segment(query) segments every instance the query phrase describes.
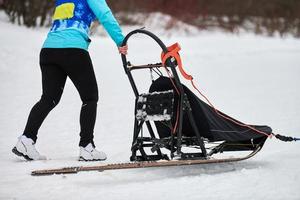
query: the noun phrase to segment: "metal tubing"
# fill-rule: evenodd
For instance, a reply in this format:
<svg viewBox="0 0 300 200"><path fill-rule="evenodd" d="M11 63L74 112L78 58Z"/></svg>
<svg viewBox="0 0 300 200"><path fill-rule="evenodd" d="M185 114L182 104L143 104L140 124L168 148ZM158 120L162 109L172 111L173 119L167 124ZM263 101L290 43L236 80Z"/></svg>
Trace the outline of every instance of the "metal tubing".
<svg viewBox="0 0 300 200"><path fill-rule="evenodd" d="M190 122L196 134L197 139L199 143L202 153L204 157L207 157L207 151L206 151L203 139L202 139L197 126L196 125L193 115L190 109L187 111Z"/></svg>
<svg viewBox="0 0 300 200"><path fill-rule="evenodd" d="M176 86L179 90L180 94L179 93L180 97L179 107L180 105L179 114L179 121L177 133L177 153L181 155L182 137L182 125L183 121L184 103L184 91L180 81L180 79L177 73L175 64L174 63L170 61L170 57L166 62L166 65L171 68L171 70L175 80ZM166 46L157 36L150 32L146 30L142 29L138 29L129 33L125 38L122 45L123 46L127 45L127 43L129 39L132 35L140 33L143 34L147 35L156 41L158 44L162 49L164 53L168 53L168 50ZM131 71L127 66L128 66L127 57L123 54L121 55L122 59L123 65L125 72L128 76L131 85L136 96L137 98L139 95L138 90L132 76ZM153 130L150 123L146 122L149 131L151 136L151 138L154 134Z"/></svg>

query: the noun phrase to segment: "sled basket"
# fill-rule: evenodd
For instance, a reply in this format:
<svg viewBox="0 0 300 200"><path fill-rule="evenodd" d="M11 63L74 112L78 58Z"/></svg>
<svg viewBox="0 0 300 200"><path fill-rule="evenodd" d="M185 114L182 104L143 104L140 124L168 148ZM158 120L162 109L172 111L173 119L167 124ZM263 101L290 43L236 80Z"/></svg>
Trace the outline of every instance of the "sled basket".
<svg viewBox="0 0 300 200"><path fill-rule="evenodd" d="M173 115L174 97L174 93L172 89L168 91L160 92L156 92L145 94L141 94L137 99L137 108L136 119L140 121L142 120L145 121L166 121L171 120L171 119Z"/></svg>

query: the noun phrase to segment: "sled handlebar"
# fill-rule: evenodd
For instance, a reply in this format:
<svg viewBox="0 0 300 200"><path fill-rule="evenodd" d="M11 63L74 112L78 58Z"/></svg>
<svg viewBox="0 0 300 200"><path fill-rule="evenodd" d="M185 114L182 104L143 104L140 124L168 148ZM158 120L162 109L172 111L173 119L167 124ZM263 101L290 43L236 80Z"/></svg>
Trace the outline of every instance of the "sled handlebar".
<svg viewBox="0 0 300 200"><path fill-rule="evenodd" d="M136 34L143 34L148 36L155 40L158 45L159 45L164 53L168 53L168 49L166 45L155 35L149 31L148 31L143 28L139 29L137 29L127 34L123 41L122 46L128 45L127 44L130 37ZM161 64L159 63L155 64L141 65L133 65L129 62L127 60L127 56L123 54L121 54L123 64L125 72L128 74L128 72L134 69L141 69L150 68L161 67Z"/></svg>
<svg viewBox="0 0 300 200"><path fill-rule="evenodd" d="M131 63L127 61L127 56L123 54L121 54L122 61L124 70L128 77L132 87L136 96L136 98L139 94L133 78L131 72L131 70L137 69L161 67L161 64L163 67L167 66L170 68L175 79L176 84L182 94L183 90L179 77L176 71L176 64L171 58L166 60L165 63L150 64L146 65L140 65L136 66L129 64ZM122 46L128 45L127 44L130 37L136 34L143 34L148 36L154 40L160 47L162 50L163 54L167 54L169 51L167 46L155 35L149 31L148 31L143 28L139 29L137 29L127 34L123 41Z"/></svg>
<svg viewBox="0 0 300 200"><path fill-rule="evenodd" d="M149 31L148 31L143 28L139 29L137 29L131 32L127 35L126 36L123 41L122 46L128 45L127 44L127 43L129 39L131 36L139 33L144 34L149 36L157 42L161 48L162 48L163 52L167 53L168 51L168 50L165 44L155 35Z"/></svg>
<svg viewBox="0 0 300 200"><path fill-rule="evenodd" d="M157 36L143 28L132 31L125 38L122 44L122 46L128 45L127 44L128 40L131 36L139 33L144 34L149 36L156 41L161 48L162 49L161 58L162 63L143 65L134 66L129 62L127 62L127 60L126 55L122 55L122 59L125 71L127 72L136 69L156 68L163 67L174 67L178 66L180 72L185 79L189 80L193 80L193 77L184 71L181 59L179 52L181 49L180 45L177 43L174 44L169 47L166 46Z"/></svg>

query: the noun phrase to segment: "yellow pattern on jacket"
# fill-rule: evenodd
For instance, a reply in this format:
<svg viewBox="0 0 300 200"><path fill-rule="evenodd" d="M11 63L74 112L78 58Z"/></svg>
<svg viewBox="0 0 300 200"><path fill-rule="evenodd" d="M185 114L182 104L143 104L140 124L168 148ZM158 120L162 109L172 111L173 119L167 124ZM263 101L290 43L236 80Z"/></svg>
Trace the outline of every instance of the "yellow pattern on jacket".
<svg viewBox="0 0 300 200"><path fill-rule="evenodd" d="M69 19L73 17L74 16L75 4L73 3L65 3L61 5L56 7L55 12L53 18L53 20L60 20Z"/></svg>

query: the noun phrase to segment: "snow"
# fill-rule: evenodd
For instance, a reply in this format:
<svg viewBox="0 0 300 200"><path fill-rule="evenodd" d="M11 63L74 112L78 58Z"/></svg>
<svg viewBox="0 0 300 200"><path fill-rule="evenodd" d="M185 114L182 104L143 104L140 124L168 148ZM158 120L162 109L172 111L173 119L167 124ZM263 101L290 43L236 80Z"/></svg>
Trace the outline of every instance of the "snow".
<svg viewBox="0 0 300 200"><path fill-rule="evenodd" d="M136 23L136 27L139 28L144 27L148 29L148 30L152 30L155 29L157 33L156 34L167 36L173 35L176 31L176 35L185 36L190 35L188 36L193 36L199 34L200 30L196 27L188 24L173 17L169 15L156 12L154 13L145 14L143 13L119 13L118 16L121 17L125 17L130 20Z"/></svg>
<svg viewBox="0 0 300 200"><path fill-rule="evenodd" d="M214 199L231 200L246 199L283 200L281 199L300 200L300 143L283 143L274 139L268 140L262 151L252 159L238 163L152 169L146 169L81 173L74 175L57 175L46 177L33 177L29 175L32 170L58 167L101 164L99 163L85 163L76 161L78 154L80 98L72 83L68 80L61 102L49 115L40 129L37 149L48 157L48 161L25 162L12 154L11 150L23 130L30 110L41 94L41 78L38 62L40 47L47 33L46 29L35 30L16 26L0 20L0 97L0 157L0 199L76 199L183 199L187 200L198 199ZM183 49L181 53L186 70L193 75L198 86L220 110L242 121L252 124L266 124L271 126L275 133L299 136L300 132L300 92L300 40L292 38L264 37L249 34L233 35L215 32L216 33L203 33L195 37L179 36L173 35L170 39L165 36L161 39L168 45L178 41ZM95 141L97 146L108 154L108 160L102 163L129 162L133 123L133 112L134 96L122 66L120 57L113 42L108 38L94 36L90 51L99 85L100 97L97 123L95 129ZM145 64L159 61L160 50L153 41L143 36L137 36L129 42L129 59L134 64ZM134 72L142 89L148 88L150 78L148 72Z"/></svg>
<svg viewBox="0 0 300 200"><path fill-rule="evenodd" d="M186 23L169 15L156 12L147 14L138 12L136 13L121 12L116 15L117 19L125 19L135 25L125 25L121 28L126 32L130 31L134 29L146 28L148 30L156 30L156 34L166 37L170 37L174 35L179 36L195 36L199 34L201 30L195 26ZM102 36L106 36L107 34L105 30L101 25L97 29L92 31L94 34Z"/></svg>

